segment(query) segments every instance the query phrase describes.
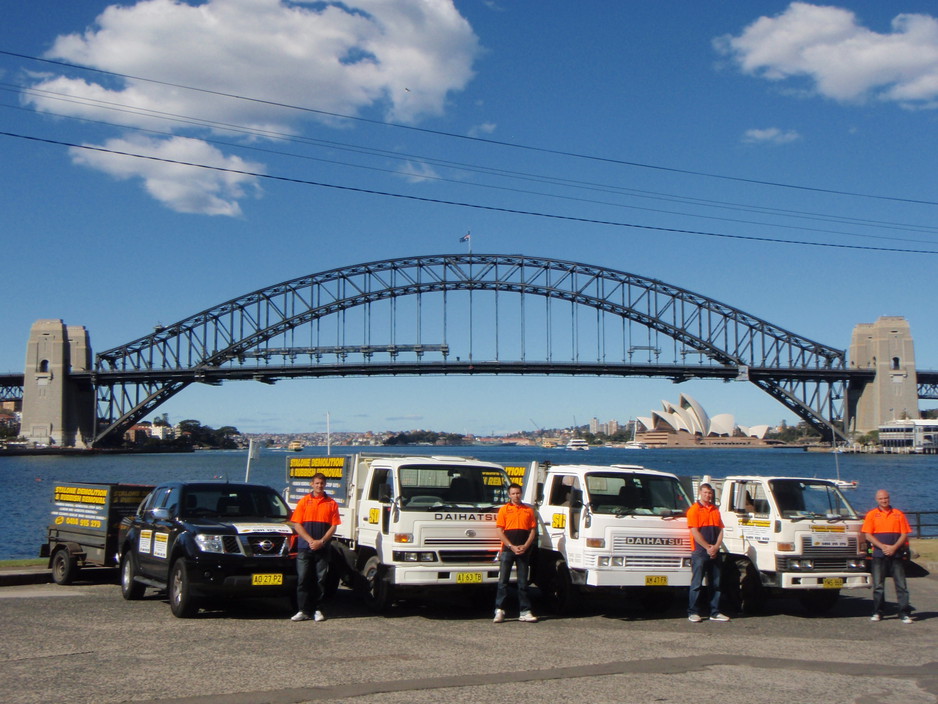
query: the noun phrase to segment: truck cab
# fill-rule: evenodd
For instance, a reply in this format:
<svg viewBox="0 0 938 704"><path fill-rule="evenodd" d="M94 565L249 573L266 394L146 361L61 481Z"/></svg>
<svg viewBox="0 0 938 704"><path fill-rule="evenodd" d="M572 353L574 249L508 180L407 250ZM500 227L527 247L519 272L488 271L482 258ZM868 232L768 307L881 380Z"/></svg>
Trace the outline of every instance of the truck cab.
<svg viewBox="0 0 938 704"><path fill-rule="evenodd" d="M724 548L729 554L730 585L739 585L738 598L744 610L758 610L770 590L795 590L808 610L821 612L832 607L842 589L867 588L871 583L865 560L864 540L861 534L862 518L854 510L836 483L828 479L782 477L736 476L710 482L719 488L718 500L724 525Z"/></svg>
<svg viewBox="0 0 938 704"><path fill-rule="evenodd" d="M535 580L559 611L571 606L577 590L593 588L633 588L649 610L663 610L671 603L674 587L687 587L690 582L690 547L686 516L690 501L676 476L635 465L534 465L525 483L524 502L535 505L540 521L539 542Z"/></svg>
<svg viewBox="0 0 938 704"><path fill-rule="evenodd" d="M473 589L497 584L500 543L496 527L497 510L507 502L508 479L502 466L465 457L441 456L384 456L361 454L342 457L340 467L332 467L326 489L339 503L342 523L334 535L333 546L340 558L332 562L358 587L368 605L377 612L386 609L396 598L419 591L451 587Z"/></svg>

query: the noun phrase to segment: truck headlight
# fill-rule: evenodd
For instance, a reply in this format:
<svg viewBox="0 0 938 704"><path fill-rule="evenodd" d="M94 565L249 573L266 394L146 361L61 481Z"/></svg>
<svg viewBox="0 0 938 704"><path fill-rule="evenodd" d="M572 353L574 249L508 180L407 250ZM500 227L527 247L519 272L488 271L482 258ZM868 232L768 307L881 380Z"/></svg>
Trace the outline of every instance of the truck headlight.
<svg viewBox="0 0 938 704"><path fill-rule="evenodd" d="M605 538L586 538L586 546L590 548L599 548L601 549L605 547Z"/></svg>
<svg viewBox="0 0 938 704"><path fill-rule="evenodd" d="M397 562L436 562L437 558L435 552L401 551L392 551L392 559Z"/></svg>
<svg viewBox="0 0 938 704"><path fill-rule="evenodd" d="M201 551L212 553L225 553L223 538L225 537L221 535L203 534L196 534L195 541Z"/></svg>
<svg viewBox="0 0 938 704"><path fill-rule="evenodd" d="M414 543L414 537L412 533L394 533L394 543Z"/></svg>
<svg viewBox="0 0 938 704"><path fill-rule="evenodd" d="M603 567L609 566L609 562L610 560L609 556L602 556L598 557L598 566Z"/></svg>
<svg viewBox="0 0 938 704"><path fill-rule="evenodd" d="M611 562L612 566L617 567L624 567L626 558L622 556L613 557Z"/></svg>

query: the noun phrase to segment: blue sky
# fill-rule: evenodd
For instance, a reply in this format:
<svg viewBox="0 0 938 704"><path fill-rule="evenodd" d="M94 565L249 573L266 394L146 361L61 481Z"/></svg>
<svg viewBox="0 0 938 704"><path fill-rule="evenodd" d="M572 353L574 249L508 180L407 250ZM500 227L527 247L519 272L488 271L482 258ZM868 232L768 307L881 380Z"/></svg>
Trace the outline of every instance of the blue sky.
<svg viewBox="0 0 938 704"><path fill-rule="evenodd" d="M119 5L94 2L6 3L0 25L0 131L21 136L0 136L0 217L7 305L0 307L0 371L21 372L29 328L40 317L88 327L95 351L108 349L240 294L309 273L391 257L466 251L457 239L471 229L473 252L526 254L597 264L660 279L732 305L809 338L845 350L854 324L900 314L911 322L919 368L938 369L934 277L938 256L935 132L938 125L938 19L933 3L533 2L351 0L341 5L270 0L215 0L188 3L153 0ZM487 433L585 423L591 416L627 420L689 392L712 414L731 413L744 425L796 419L766 394L745 383L499 377L290 381L270 387L248 381L188 389L160 408L176 421L186 416L251 431L322 431L328 411L335 430L426 428ZM383 197L125 157L25 138L101 147L257 173L449 201L642 226L612 226ZM591 190L457 169L440 161L596 184ZM383 122L610 160L577 158L377 124ZM367 118L368 122L337 119L270 103ZM22 57L38 57L112 72L105 74ZM683 234L666 230L688 230L767 241ZM261 99L267 103L226 99L217 92Z"/></svg>

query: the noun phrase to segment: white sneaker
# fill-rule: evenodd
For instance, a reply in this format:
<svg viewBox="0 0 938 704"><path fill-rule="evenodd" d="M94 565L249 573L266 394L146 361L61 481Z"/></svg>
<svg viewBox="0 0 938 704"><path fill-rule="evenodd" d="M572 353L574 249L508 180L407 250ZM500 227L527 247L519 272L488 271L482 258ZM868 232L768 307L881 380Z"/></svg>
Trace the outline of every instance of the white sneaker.
<svg viewBox="0 0 938 704"><path fill-rule="evenodd" d="M689 614L688 616L688 620L693 623L699 623L703 620L701 616L698 614Z"/></svg>
<svg viewBox="0 0 938 704"><path fill-rule="evenodd" d="M878 622L882 620L882 618L881 614L876 613L878 614L873 614L870 618L871 623L872 622Z"/></svg>
<svg viewBox="0 0 938 704"><path fill-rule="evenodd" d="M291 621L298 622L308 620L311 618L309 615L302 611L298 611L295 615L291 617Z"/></svg>
<svg viewBox="0 0 938 704"><path fill-rule="evenodd" d="M914 620L911 615L906 614L901 617L901 622L904 624L910 624L914 622Z"/></svg>
<svg viewBox="0 0 938 704"><path fill-rule="evenodd" d="M318 610L314 612L313 616L313 620L316 622L321 622L326 620L326 618L321 611Z"/></svg>
<svg viewBox="0 0 938 704"><path fill-rule="evenodd" d="M710 616L710 621L723 622L730 622L731 618L721 613Z"/></svg>
<svg viewBox="0 0 938 704"><path fill-rule="evenodd" d="M493 623L500 623L504 622L505 618L505 611L501 609L496 609L493 621Z"/></svg>
<svg viewBox="0 0 938 704"><path fill-rule="evenodd" d="M539 620L531 611L526 611L521 613L518 619L521 622L535 623Z"/></svg>

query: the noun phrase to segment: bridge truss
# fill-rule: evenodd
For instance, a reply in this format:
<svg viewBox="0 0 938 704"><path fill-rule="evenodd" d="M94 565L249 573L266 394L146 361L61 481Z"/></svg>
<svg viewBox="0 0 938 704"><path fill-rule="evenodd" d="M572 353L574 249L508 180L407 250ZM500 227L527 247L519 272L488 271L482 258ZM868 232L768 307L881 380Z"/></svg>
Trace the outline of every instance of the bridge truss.
<svg viewBox="0 0 938 704"><path fill-rule="evenodd" d="M251 379L268 383L291 377L417 374L528 374L666 376L678 381L696 378L738 378L756 385L828 437L842 436L839 429L848 374L845 352L811 341L721 302L663 282L604 267L519 255L464 254L401 258L340 268L301 277L237 297L97 355L92 380L97 390L96 444L106 444L193 382L217 384L230 379Z"/></svg>

